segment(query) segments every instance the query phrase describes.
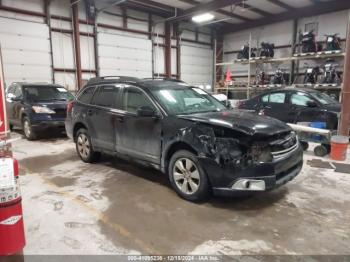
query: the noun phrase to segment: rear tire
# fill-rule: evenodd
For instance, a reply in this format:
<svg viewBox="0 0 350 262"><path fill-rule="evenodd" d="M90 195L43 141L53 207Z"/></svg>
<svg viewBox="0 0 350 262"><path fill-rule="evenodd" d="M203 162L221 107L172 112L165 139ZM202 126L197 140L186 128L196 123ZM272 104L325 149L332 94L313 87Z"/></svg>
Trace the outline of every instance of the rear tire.
<svg viewBox="0 0 350 262"><path fill-rule="evenodd" d="M82 128L77 131L76 138L76 149L77 153L83 162L88 163L92 163L97 161L100 157L100 152L96 152L94 151L92 146L91 139L87 130L83 128Z"/></svg>
<svg viewBox="0 0 350 262"><path fill-rule="evenodd" d="M211 193L211 187L207 176L200 164L196 156L192 153L188 151L184 150L180 150L174 154L171 158L169 165L168 170L169 179L173 188L179 196L186 200L194 202L200 202L206 200L210 197Z"/></svg>
<svg viewBox="0 0 350 262"><path fill-rule="evenodd" d="M29 119L26 117L24 117L22 121L22 127L24 135L25 136L27 140L31 141L37 139L37 135L33 130L32 126Z"/></svg>

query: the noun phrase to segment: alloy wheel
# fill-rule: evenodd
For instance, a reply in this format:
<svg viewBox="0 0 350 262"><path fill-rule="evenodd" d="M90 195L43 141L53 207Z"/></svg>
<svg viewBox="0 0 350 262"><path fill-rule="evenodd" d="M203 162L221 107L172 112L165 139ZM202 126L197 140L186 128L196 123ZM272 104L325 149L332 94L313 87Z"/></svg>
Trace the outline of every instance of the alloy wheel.
<svg viewBox="0 0 350 262"><path fill-rule="evenodd" d="M176 185L181 191L182 192L189 195L196 193L199 187L200 183L200 177L198 169L195 163L191 160L187 158L179 158L175 163L173 169L173 177Z"/></svg>
<svg viewBox="0 0 350 262"><path fill-rule="evenodd" d="M84 134L80 134L78 137L77 141L77 145L79 153L83 158L88 158L88 157L90 153L90 143L88 137Z"/></svg>
<svg viewBox="0 0 350 262"><path fill-rule="evenodd" d="M24 132L26 137L30 137L31 135L31 128L29 123L26 119L24 122Z"/></svg>

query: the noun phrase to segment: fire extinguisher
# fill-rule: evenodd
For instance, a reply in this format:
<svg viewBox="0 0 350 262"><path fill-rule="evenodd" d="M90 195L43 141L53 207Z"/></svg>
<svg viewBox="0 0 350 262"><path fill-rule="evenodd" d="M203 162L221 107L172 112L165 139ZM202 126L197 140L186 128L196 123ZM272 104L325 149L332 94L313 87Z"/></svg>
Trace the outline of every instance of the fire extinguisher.
<svg viewBox="0 0 350 262"><path fill-rule="evenodd" d="M17 160L11 157L2 157L0 160L0 244L0 256L12 255L21 253L25 245L25 239L22 208L21 201L22 201L19 182L19 169Z"/></svg>

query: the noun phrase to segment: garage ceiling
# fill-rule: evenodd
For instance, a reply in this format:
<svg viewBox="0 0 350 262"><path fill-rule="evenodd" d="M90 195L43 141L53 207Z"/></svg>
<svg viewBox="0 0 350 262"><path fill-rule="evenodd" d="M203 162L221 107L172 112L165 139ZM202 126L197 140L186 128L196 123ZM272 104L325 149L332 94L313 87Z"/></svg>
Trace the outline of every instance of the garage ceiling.
<svg viewBox="0 0 350 262"><path fill-rule="evenodd" d="M228 33L256 26L283 21L284 20L298 18L304 16L308 16L317 15L328 12L333 12L350 8L350 1L342 0L249 0L128 0L121 5L127 7L147 11L166 17L173 17L176 7L179 14L177 18L172 19L173 23L183 20L189 20L193 14L210 11L215 15L215 21L210 24L221 27L224 33ZM112 0L99 0L99 5L103 4L107 5L116 1Z"/></svg>

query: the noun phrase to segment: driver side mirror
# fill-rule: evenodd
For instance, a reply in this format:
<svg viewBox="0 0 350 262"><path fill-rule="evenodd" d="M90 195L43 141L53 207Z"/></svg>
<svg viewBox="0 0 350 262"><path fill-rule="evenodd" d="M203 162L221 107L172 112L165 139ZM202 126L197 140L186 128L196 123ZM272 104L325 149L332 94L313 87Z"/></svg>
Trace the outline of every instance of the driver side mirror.
<svg viewBox="0 0 350 262"><path fill-rule="evenodd" d="M15 96L14 94L10 93L9 92L6 96L7 100L12 102L14 100Z"/></svg>
<svg viewBox="0 0 350 262"><path fill-rule="evenodd" d="M313 101L307 101L307 106L313 108L317 107L317 103Z"/></svg>
<svg viewBox="0 0 350 262"><path fill-rule="evenodd" d="M154 109L148 106L142 106L137 109L137 116L144 117L153 117L157 116L157 115Z"/></svg>

